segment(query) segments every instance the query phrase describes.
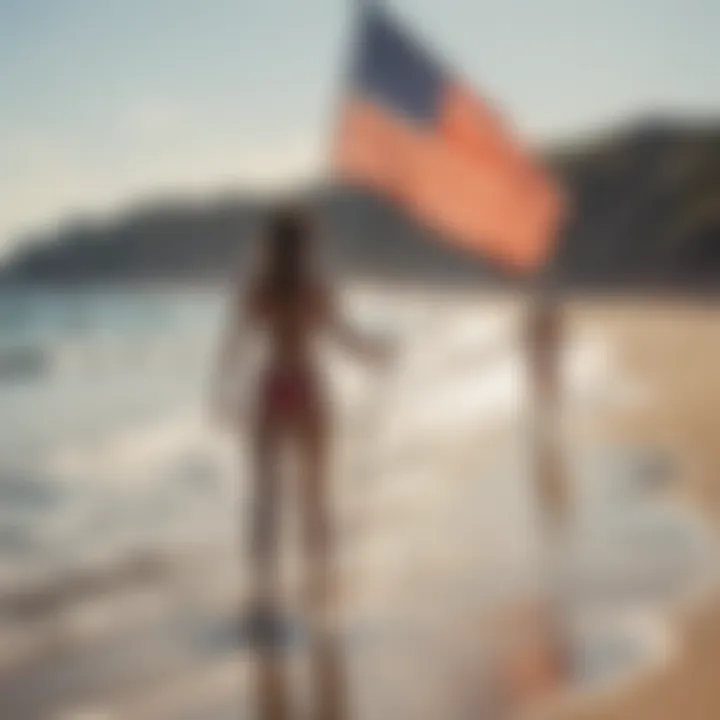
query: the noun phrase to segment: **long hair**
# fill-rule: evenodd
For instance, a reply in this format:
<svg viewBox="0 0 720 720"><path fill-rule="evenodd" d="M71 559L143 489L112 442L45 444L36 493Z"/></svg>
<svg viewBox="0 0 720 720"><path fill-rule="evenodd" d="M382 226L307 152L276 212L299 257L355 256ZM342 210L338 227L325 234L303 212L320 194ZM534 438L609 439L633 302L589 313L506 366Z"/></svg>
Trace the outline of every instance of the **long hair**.
<svg viewBox="0 0 720 720"><path fill-rule="evenodd" d="M308 215L297 207L282 207L272 212L264 238L264 283L269 290L282 296L292 295L304 285L310 275L311 257L311 229Z"/></svg>

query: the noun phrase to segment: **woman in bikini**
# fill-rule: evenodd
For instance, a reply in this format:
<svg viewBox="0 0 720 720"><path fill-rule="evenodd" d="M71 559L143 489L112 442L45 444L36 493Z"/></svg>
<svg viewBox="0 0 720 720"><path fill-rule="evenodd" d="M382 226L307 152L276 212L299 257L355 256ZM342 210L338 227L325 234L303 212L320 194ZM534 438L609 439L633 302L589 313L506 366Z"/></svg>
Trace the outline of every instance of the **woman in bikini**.
<svg viewBox="0 0 720 720"><path fill-rule="evenodd" d="M297 207L276 210L266 228L261 266L245 293L236 297L221 354L221 380L239 372L240 327L264 337L266 353L250 424L253 463L251 561L253 595L251 616L263 635L276 633L278 530L281 487L280 456L288 444L293 451L299 478L306 562L306 599L312 612L323 614L328 608L331 592L331 530L327 468L331 423L326 391L316 352L317 339L328 333L357 353L369 359L385 358L384 348L357 335L341 322L330 294L312 270L312 228L309 216ZM278 698L276 680L265 680L265 691ZM221 391L219 402L226 400Z"/></svg>

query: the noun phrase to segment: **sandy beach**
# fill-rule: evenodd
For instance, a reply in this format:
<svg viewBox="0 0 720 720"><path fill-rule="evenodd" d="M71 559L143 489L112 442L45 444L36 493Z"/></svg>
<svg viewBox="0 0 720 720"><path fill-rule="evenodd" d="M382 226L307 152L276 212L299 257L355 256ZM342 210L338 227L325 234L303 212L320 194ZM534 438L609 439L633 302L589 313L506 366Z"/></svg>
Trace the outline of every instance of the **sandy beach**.
<svg viewBox="0 0 720 720"><path fill-rule="evenodd" d="M720 308L715 304L661 301L654 303L617 301L602 303L575 302L569 305L571 323L578 328L601 325L611 333L625 365L652 390L654 401L630 411L612 413L598 419L598 431L624 442L646 444L665 449L671 454L673 467L672 491L678 503L687 504L717 528L720 518L720 375ZM637 680L601 697L547 713L551 717L566 720L660 720L713 720L720 716L720 687L717 680L720 663L720 597L711 595L690 600L673 614L672 627L678 641L677 650L661 667L642 674Z"/></svg>
<svg viewBox="0 0 720 720"><path fill-rule="evenodd" d="M507 718L494 697L493 641L504 632L492 614L537 582L538 513L525 460L528 401L522 345L523 304L516 296L432 296L392 289L389 296L354 298L365 320L394 318L403 339L398 366L389 378L370 380L342 362L331 366L343 410L338 420L337 507L343 580L340 642L348 681L347 720ZM13 720L76 718L93 712L103 717L153 720L253 718L252 652L232 633L245 577L237 546L244 488L232 442L223 445L197 410L207 355L192 356L170 376L165 359L173 347L187 347L188 339L214 326L196 298L185 298L194 321L163 337L162 349L144 345L145 336L127 335L128 345L144 350L131 358L89 341L65 353L55 388L89 391L94 435L72 416L79 429L50 456L56 476L37 486L60 497L27 531L40 540L52 529L48 552L65 543L81 560L102 539L118 560L93 559L95 571L51 577L26 593L10 595L4 610L0 707ZM559 720L715 719L720 708L713 670L720 659L720 608L717 602L692 598L717 562L715 532L720 515L720 446L715 442L720 416L720 309L688 302L645 303L618 299L568 301L563 393L566 447L574 459L568 475L580 496L579 513L600 553L582 565L594 582L589 605L576 615L585 649L570 687L534 707ZM116 392L102 395L121 376L126 398L150 398L145 382L149 378L157 392L152 423L132 416L101 433L97 420L123 407ZM306 665L301 637L288 654L297 702L307 709ZM36 431L40 413L14 422L16 435ZM33 403L53 399L43 387ZM178 314L179 301L162 300ZM126 557L125 537L136 550Z"/></svg>

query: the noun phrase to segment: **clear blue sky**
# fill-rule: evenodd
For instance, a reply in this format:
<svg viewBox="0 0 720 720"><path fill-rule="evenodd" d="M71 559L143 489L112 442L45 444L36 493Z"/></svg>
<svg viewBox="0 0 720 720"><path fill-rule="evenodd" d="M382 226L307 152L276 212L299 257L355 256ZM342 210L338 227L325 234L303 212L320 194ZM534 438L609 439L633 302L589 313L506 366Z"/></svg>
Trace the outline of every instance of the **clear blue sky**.
<svg viewBox="0 0 720 720"><path fill-rule="evenodd" d="M78 212L101 212L160 192L206 192L243 183L272 185L321 173L334 101L352 17L350 0L0 0L0 249L10 247L11 239ZM720 113L720 1L706 0L394 0L388 4L502 109L528 139L554 139L607 127L638 114L663 110L698 116Z"/></svg>

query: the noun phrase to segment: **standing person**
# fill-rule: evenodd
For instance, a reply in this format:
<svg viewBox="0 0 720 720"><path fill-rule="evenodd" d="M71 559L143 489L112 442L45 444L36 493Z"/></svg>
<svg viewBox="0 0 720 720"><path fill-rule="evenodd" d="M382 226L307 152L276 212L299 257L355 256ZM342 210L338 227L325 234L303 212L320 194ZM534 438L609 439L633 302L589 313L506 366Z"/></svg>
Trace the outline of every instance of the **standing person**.
<svg viewBox="0 0 720 720"><path fill-rule="evenodd" d="M277 634L277 579L279 514L282 483L287 480L279 475L281 452L292 449L300 492L306 566L305 596L311 612L325 621L331 594L331 558L330 479L327 475L331 424L329 400L316 350L317 340L327 333L362 356L379 359L384 354L378 345L358 336L341 320L327 287L313 270L313 227L309 214L296 207L284 207L274 211L264 232L261 267L243 294L238 292L233 302L229 327L220 354L220 381L240 370L241 327L265 341L265 355L257 386L258 391L250 419L250 428L253 462L250 555L253 593L251 617L256 631L265 638ZM325 709L317 716L332 719L340 717L338 684L339 658L321 621L315 644L315 665L319 672L320 700ZM260 697L262 718L285 718L278 664L273 641L261 643Z"/></svg>

